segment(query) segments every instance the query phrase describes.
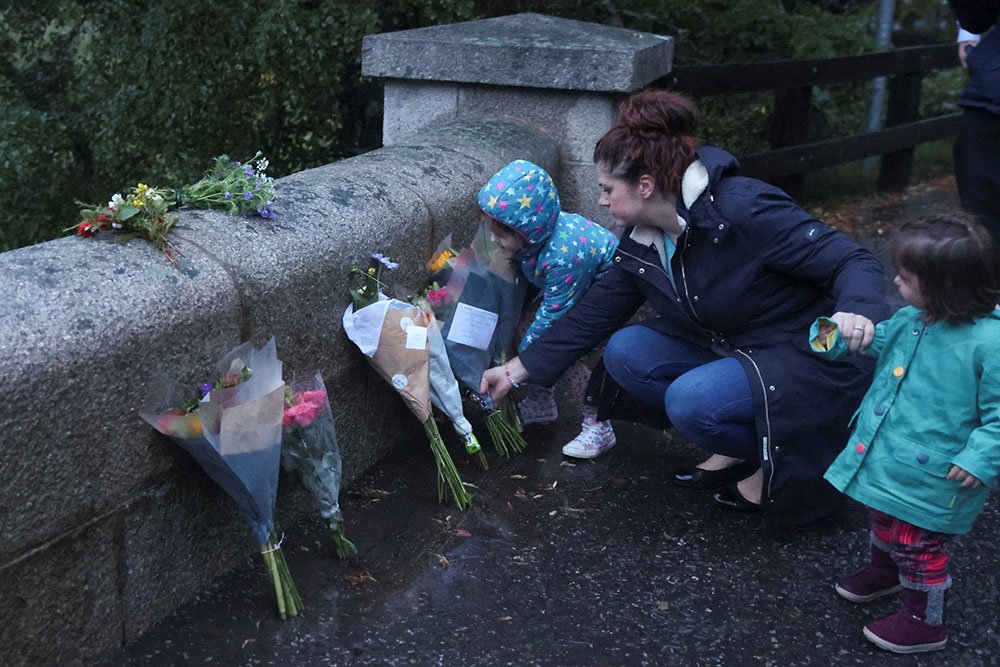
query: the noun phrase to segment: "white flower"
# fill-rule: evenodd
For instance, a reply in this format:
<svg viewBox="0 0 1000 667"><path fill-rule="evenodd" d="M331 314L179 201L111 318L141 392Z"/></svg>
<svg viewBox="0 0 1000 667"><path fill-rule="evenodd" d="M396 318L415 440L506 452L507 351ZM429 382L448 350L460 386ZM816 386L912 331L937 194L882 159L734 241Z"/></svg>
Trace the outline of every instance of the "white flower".
<svg viewBox="0 0 1000 667"><path fill-rule="evenodd" d="M112 227L115 229L124 229L124 225L120 222L116 221L112 223Z"/></svg>
<svg viewBox="0 0 1000 667"><path fill-rule="evenodd" d="M117 209L125 203L125 202L121 195L117 193L113 195L111 200L108 205L108 208L113 209Z"/></svg>
<svg viewBox="0 0 1000 667"><path fill-rule="evenodd" d="M161 196L157 194L152 197L153 204L160 204L163 200Z"/></svg>
<svg viewBox="0 0 1000 667"><path fill-rule="evenodd" d="M257 164L257 171L262 172L266 171L266 170L269 165L269 161L264 157L262 157Z"/></svg>

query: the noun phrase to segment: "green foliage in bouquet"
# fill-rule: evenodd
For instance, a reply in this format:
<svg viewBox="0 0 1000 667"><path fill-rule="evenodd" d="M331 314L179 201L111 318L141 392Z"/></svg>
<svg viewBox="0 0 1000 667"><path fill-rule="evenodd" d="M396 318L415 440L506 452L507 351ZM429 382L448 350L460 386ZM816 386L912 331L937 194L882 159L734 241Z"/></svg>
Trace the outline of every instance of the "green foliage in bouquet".
<svg viewBox="0 0 1000 667"><path fill-rule="evenodd" d="M145 238L166 256L176 267L177 257L182 254L167 240L167 235L177 222L176 218L167 212L174 203L173 192L163 189L151 188L142 182L124 194L114 194L106 206L101 206L79 202L81 222L64 231L74 230L78 236L92 237L102 230L110 231L119 235L122 241L137 237Z"/></svg>
<svg viewBox="0 0 1000 667"><path fill-rule="evenodd" d="M245 163L231 160L226 154L216 157L212 166L198 182L179 188L176 192L176 201L181 206L200 208L211 208L227 210L231 214L257 214L266 219L270 219L274 215L273 204L275 198L273 179L265 175L269 162L259 150L253 157Z"/></svg>

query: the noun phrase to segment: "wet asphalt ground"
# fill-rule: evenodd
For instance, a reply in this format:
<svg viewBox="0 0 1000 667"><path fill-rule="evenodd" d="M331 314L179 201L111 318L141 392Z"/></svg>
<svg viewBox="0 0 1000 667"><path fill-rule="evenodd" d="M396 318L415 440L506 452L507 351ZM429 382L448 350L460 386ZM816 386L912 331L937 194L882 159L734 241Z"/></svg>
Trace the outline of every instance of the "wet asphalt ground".
<svg viewBox="0 0 1000 667"><path fill-rule="evenodd" d="M286 527L285 552L306 608L301 616L281 622L259 555L250 552L244 565L105 663L109 665L774 665L927 665L972 666L1000 664L1000 556L991 537L1000 533L1000 513L995 493L971 534L952 543L953 586L948 606L949 642L944 652L899 657L880 650L861 637L864 623L897 610L897 595L857 606L834 594L833 579L861 564L867 552L867 520L863 508L851 502L835 516L799 530L768 530L757 515L734 514L712 505L710 492L681 488L670 481L675 468L701 461L701 452L669 434L616 422L619 445L593 462L565 459L559 448L578 432L578 414L564 414L556 425L527 431L529 450L506 461L490 452L491 470L481 473L453 441L451 450L464 480L474 486L473 507L464 513L437 503L434 463L418 426L411 444L371 470L341 495L347 531L361 551L355 558L337 560L320 520Z"/></svg>
<svg viewBox="0 0 1000 667"><path fill-rule="evenodd" d="M954 585L948 610L950 637L946 651L915 657L892 657L861 638L865 622L895 611L896 596L866 605L851 604L833 593L833 578L852 569L866 554L867 526L865 511L856 504L802 531L764 530L759 516L734 514L712 505L709 492L680 488L669 481L675 467L700 461L697 449L645 428L618 423L619 446L593 462L565 459L560 452L561 442L575 434L575 420L563 420L557 426L529 432L531 448L507 462L491 455L491 470L482 474L463 455L456 456L464 480L475 485L474 507L462 514L436 502L433 461L420 438L351 487L343 499L345 522L361 553L343 562L336 559L321 523L286 527L287 557L306 607L302 616L283 622L277 618L268 580L257 556L106 663L114 665L863 665L890 660L907 665L991 665L1000 662L997 571L1000 561L991 538L1000 528L995 497L974 531L952 547Z"/></svg>

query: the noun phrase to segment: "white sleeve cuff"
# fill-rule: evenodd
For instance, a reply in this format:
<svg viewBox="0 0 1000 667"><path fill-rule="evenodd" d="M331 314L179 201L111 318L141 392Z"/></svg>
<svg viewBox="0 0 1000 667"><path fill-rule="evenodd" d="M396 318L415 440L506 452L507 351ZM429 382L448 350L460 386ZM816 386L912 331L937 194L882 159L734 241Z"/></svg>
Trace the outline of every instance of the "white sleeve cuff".
<svg viewBox="0 0 1000 667"><path fill-rule="evenodd" d="M980 38L980 35L969 32L960 27L959 27L957 39L956 41L959 42L974 41L978 42Z"/></svg>

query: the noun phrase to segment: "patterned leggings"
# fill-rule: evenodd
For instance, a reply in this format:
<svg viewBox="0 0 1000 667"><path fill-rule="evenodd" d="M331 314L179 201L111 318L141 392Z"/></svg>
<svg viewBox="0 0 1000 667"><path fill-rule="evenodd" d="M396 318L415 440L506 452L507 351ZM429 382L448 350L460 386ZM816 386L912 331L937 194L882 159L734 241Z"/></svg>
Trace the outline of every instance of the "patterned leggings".
<svg viewBox="0 0 1000 667"><path fill-rule="evenodd" d="M945 549L946 544L953 536L949 534L934 532L915 526L878 510L869 509L871 524L871 541L873 546L889 553L899 569L901 583L906 587L926 591L937 588L946 589L951 585L951 579L948 573L948 556Z"/></svg>

